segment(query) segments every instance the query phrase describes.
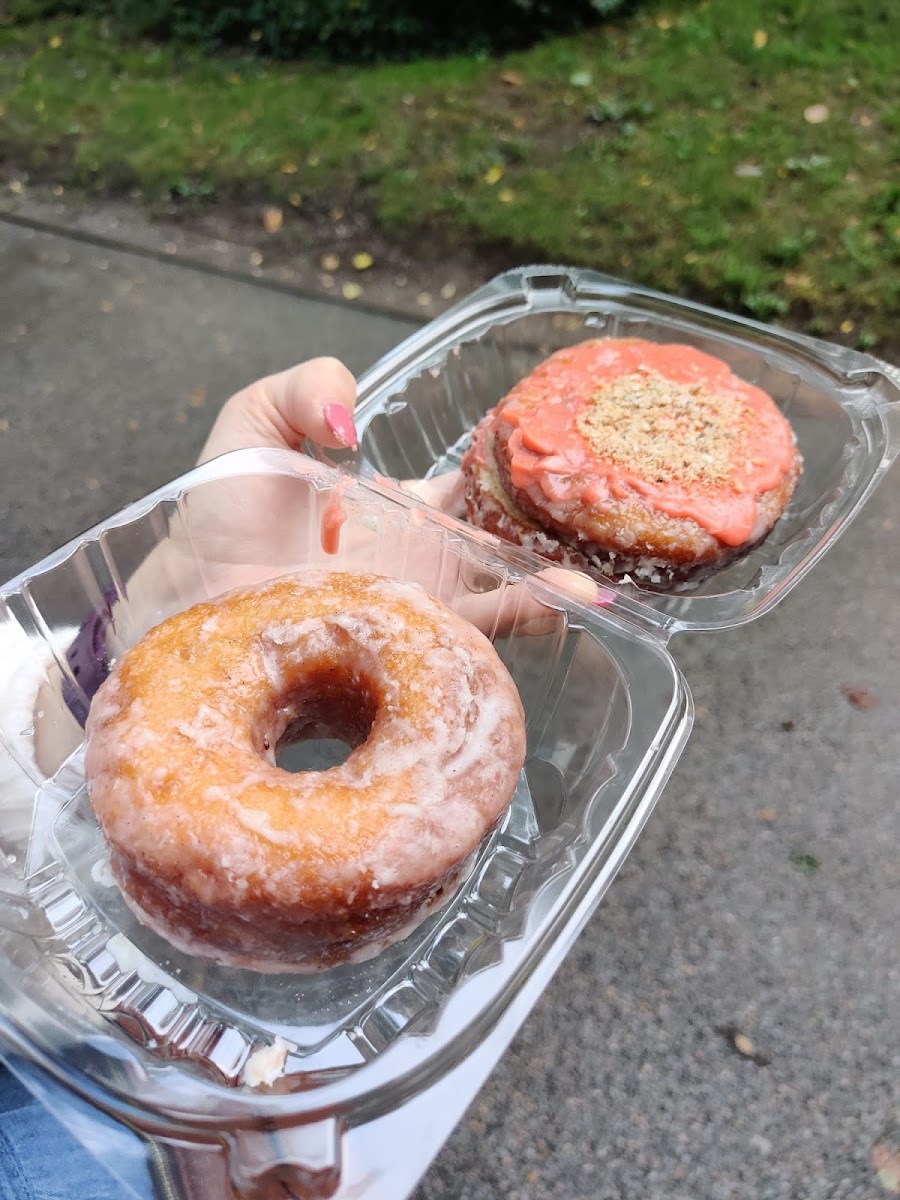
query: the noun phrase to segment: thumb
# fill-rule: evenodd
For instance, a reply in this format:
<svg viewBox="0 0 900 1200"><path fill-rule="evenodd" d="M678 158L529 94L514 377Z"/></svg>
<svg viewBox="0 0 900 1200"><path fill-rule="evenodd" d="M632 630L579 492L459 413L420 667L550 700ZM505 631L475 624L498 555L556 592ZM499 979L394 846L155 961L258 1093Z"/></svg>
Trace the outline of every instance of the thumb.
<svg viewBox="0 0 900 1200"><path fill-rule="evenodd" d="M334 448L356 448L357 440L352 415L356 397L356 384L352 373L336 358L322 357L303 362L285 371L263 378L231 397L222 408L198 460L202 462L232 450L264 446L297 450L306 437Z"/></svg>
<svg viewBox="0 0 900 1200"><path fill-rule="evenodd" d="M588 576L582 572L560 567L550 567L539 572L538 577L568 592L578 600L585 604L597 603L600 592L598 585Z"/></svg>

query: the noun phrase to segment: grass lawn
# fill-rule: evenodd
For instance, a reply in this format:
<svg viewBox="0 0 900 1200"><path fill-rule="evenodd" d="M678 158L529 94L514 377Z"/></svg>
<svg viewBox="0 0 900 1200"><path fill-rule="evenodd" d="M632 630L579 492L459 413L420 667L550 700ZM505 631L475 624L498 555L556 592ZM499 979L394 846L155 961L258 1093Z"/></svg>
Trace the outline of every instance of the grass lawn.
<svg viewBox="0 0 900 1200"><path fill-rule="evenodd" d="M170 46L123 45L103 23L87 17L0 27L0 158L41 178L101 191L138 186L149 203L174 195L189 205L226 204L236 196L282 206L288 217L350 206L365 211L384 234L404 244L501 246L512 260L544 259L588 265L886 354L900 350L900 71L900 7L892 0L673 0L642 5L630 17L498 59L455 58L356 68L315 63L273 64L246 54L213 58Z"/></svg>

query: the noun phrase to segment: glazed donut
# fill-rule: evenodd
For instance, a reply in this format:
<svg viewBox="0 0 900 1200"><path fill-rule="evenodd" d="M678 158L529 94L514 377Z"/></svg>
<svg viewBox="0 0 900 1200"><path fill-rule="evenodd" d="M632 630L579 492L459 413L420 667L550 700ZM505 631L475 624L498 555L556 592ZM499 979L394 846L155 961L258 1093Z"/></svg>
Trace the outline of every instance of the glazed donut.
<svg viewBox="0 0 900 1200"><path fill-rule="evenodd" d="M267 971L317 968L370 954L406 931L451 892L478 847L511 802L525 755L524 714L515 685L486 636L417 586L372 575L309 570L198 605L159 624L121 658L93 700L86 728L86 776L90 800L109 848L112 874L138 917L180 949L229 964ZM279 746L312 737L339 737L355 747L345 762L326 771L289 773L275 764Z"/></svg>
<svg viewBox="0 0 900 1200"><path fill-rule="evenodd" d="M627 575L655 588L700 578L747 553L766 536L787 507L803 465L790 426L767 393L735 376L724 362L688 346L652 343L633 339L594 339L555 353L524 378L480 422L462 462L468 520L502 537L600 579Z"/></svg>

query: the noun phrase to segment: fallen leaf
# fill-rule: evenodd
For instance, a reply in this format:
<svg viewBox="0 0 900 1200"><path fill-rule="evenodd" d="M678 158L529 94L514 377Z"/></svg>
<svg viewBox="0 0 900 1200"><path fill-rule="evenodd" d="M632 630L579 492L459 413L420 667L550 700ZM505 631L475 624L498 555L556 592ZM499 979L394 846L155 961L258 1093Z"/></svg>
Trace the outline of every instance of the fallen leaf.
<svg viewBox="0 0 900 1200"><path fill-rule="evenodd" d="M422 292L417 295L417 304L422 307L429 307L432 303L432 296L427 292Z"/></svg>
<svg viewBox="0 0 900 1200"><path fill-rule="evenodd" d="M768 33L762 29L758 29L754 31L753 38L753 46L757 49L762 49L768 44Z"/></svg>
<svg viewBox="0 0 900 1200"><path fill-rule="evenodd" d="M251 266L257 268L261 266L263 262L263 256L261 252L257 251L254 251L250 253L249 259Z"/></svg>
<svg viewBox="0 0 900 1200"><path fill-rule="evenodd" d="M814 282L811 276L805 272L786 271L784 277L784 282L786 286L794 290L807 292L814 288Z"/></svg>
<svg viewBox="0 0 900 1200"><path fill-rule="evenodd" d="M589 87L592 82L592 75L590 71L584 70L580 70L571 74L569 80L570 85L574 87L583 88Z"/></svg>
<svg viewBox="0 0 900 1200"><path fill-rule="evenodd" d="M502 166L494 165L487 170L483 177L484 182L493 187L503 177L504 171Z"/></svg>
<svg viewBox="0 0 900 1200"><path fill-rule="evenodd" d="M205 406L207 395L207 389L205 385L199 385L192 390L189 399L189 403L192 408L201 408Z"/></svg>
<svg viewBox="0 0 900 1200"><path fill-rule="evenodd" d="M436 120L440 114L440 110L435 107L428 107L425 111L425 116L427 120L432 121Z"/></svg>
<svg viewBox="0 0 900 1200"><path fill-rule="evenodd" d="M845 697L852 706L860 710L870 710L876 707L879 703L879 698L866 688L861 686L845 684L842 687Z"/></svg>
<svg viewBox="0 0 900 1200"><path fill-rule="evenodd" d="M343 297L347 300L354 300L359 298L362 294L362 287L357 283L348 281L343 284L341 289Z"/></svg>
<svg viewBox="0 0 900 1200"><path fill-rule="evenodd" d="M292 175L297 173L298 169L296 162L292 161L288 161L283 163L280 169L281 173L285 175Z"/></svg>
<svg viewBox="0 0 900 1200"><path fill-rule="evenodd" d="M451 282L442 286L440 293L441 297L446 300L450 300L455 296L457 289L456 284Z"/></svg>
<svg viewBox="0 0 900 1200"><path fill-rule="evenodd" d="M363 143L364 148L368 153L373 151L379 146L379 135L375 132L371 132L365 139Z"/></svg>
<svg viewBox="0 0 900 1200"><path fill-rule="evenodd" d="M364 271L369 269L373 266L374 260L371 254L367 252L360 252L353 255L351 262L355 270L360 271Z"/></svg>
<svg viewBox="0 0 900 1200"><path fill-rule="evenodd" d="M63 40L60 35L53 35L48 41L49 48L54 49L59 48L62 44Z"/></svg>
<svg viewBox="0 0 900 1200"><path fill-rule="evenodd" d="M846 334L852 333L855 328L855 324L852 320L848 319L842 322L839 328L841 333Z"/></svg>
<svg viewBox="0 0 900 1200"><path fill-rule="evenodd" d="M730 1047L743 1057L751 1060L758 1066L769 1066L771 1059L766 1055L757 1051L751 1038L733 1024L718 1027L716 1031L724 1038Z"/></svg>
<svg viewBox="0 0 900 1200"><path fill-rule="evenodd" d="M767 806L756 811L754 815L757 820L765 822L771 822L775 820L777 816L777 812L773 807Z"/></svg>
<svg viewBox="0 0 900 1200"><path fill-rule="evenodd" d="M816 125L823 123L829 119L830 113L828 106L823 103L818 103L809 106L805 109L803 114L804 118L808 123Z"/></svg>
<svg viewBox="0 0 900 1200"><path fill-rule="evenodd" d="M103 300L98 304L99 311L105 314L111 313L115 308L111 300Z"/></svg>
<svg viewBox="0 0 900 1200"><path fill-rule="evenodd" d="M646 174L642 174L638 181L638 185L642 187L648 187L653 185L653 179L650 175L645 173Z"/></svg>
<svg viewBox="0 0 900 1200"><path fill-rule="evenodd" d="M241 76L235 72L231 72L227 77L227 82L231 85L238 85L241 81Z"/></svg>
<svg viewBox="0 0 900 1200"><path fill-rule="evenodd" d="M296 192L293 192L289 194L288 200L292 207L299 207L302 202L302 197L300 193Z"/></svg>
<svg viewBox="0 0 900 1200"><path fill-rule="evenodd" d="M335 285L335 280L333 276L329 274L323 274L319 276L320 284L325 288L331 290Z"/></svg>
<svg viewBox="0 0 900 1200"><path fill-rule="evenodd" d="M283 210L278 206L270 205L264 207L262 215L262 221L266 234L273 234L278 232L282 228L284 219Z"/></svg>
<svg viewBox="0 0 900 1200"><path fill-rule="evenodd" d="M169 241L163 244L163 249L166 254L173 255L177 252L177 245L173 242Z"/></svg>
<svg viewBox="0 0 900 1200"><path fill-rule="evenodd" d="M251 42L255 43L259 42L262 38L262 31L258 29L255 29L250 32L249 38Z"/></svg>
<svg viewBox="0 0 900 1200"><path fill-rule="evenodd" d="M93 491L99 490L100 484L99 480L95 477L88 477L85 482L88 490Z"/></svg>
<svg viewBox="0 0 900 1200"><path fill-rule="evenodd" d="M889 532L894 529L895 525L894 521L890 518L885 518L882 523L882 529Z"/></svg>
<svg viewBox="0 0 900 1200"><path fill-rule="evenodd" d="M9 428L9 420L6 418L0 418L0 433L8 432Z"/></svg>
<svg viewBox="0 0 900 1200"><path fill-rule="evenodd" d="M329 213L329 217L332 222L339 222L344 217L344 210L340 207L333 207Z"/></svg>
<svg viewBox="0 0 900 1200"><path fill-rule="evenodd" d="M656 18L656 26L661 30L666 31L672 28L673 21L668 17L663 15Z"/></svg>
<svg viewBox="0 0 900 1200"><path fill-rule="evenodd" d="M900 1195L900 1129L893 1122L879 1137L870 1149L870 1163L882 1188L895 1195Z"/></svg>
<svg viewBox="0 0 900 1200"><path fill-rule="evenodd" d="M513 202L515 198L515 193L510 189L506 188L500 190L497 197L500 202L505 204Z"/></svg>
<svg viewBox="0 0 900 1200"><path fill-rule="evenodd" d="M525 129L527 125L527 122L525 116L521 114L516 114L513 119L513 126L517 131L521 131Z"/></svg>
<svg viewBox="0 0 900 1200"><path fill-rule="evenodd" d="M64 195L64 186L57 183L52 186L51 190L53 195L58 197Z"/></svg>
<svg viewBox="0 0 900 1200"><path fill-rule="evenodd" d="M138 432L140 428L140 424L138 420L131 418L127 424L127 428L129 432Z"/></svg>
<svg viewBox="0 0 900 1200"><path fill-rule="evenodd" d="M340 268L340 258L335 253L325 253L320 257L319 264L322 270L327 273L332 273L336 271Z"/></svg>
<svg viewBox="0 0 900 1200"><path fill-rule="evenodd" d="M501 73L499 79L505 84L511 87L517 88L523 86L524 82L524 77L518 72L512 70L508 70Z"/></svg>
<svg viewBox="0 0 900 1200"><path fill-rule="evenodd" d="M307 158L307 164L312 167L318 166L320 162L320 157L316 154L310 154Z"/></svg>
<svg viewBox="0 0 900 1200"><path fill-rule="evenodd" d="M9 191L15 194L22 194L24 191L24 184L19 180L13 180L8 184Z"/></svg>
<svg viewBox="0 0 900 1200"><path fill-rule="evenodd" d="M763 169L760 165L753 163L741 163L735 166L733 173L735 177L744 178L761 177L763 174Z"/></svg>

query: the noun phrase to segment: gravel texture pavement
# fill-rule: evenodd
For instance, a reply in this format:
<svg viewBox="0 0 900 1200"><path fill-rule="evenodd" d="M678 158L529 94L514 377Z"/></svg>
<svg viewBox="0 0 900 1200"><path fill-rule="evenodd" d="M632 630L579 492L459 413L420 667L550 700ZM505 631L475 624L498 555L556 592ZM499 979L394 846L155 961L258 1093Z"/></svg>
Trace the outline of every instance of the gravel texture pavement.
<svg viewBox="0 0 900 1200"><path fill-rule="evenodd" d="M578 1200L873 1200L891 1194L873 1167L872 1146L897 1146L900 1099L900 813L896 775L900 754L899 470L895 469L835 550L775 613L740 631L679 637L671 647L693 690L698 715L692 739L654 815L616 883L502 1062L416 1191L416 1200L492 1200L496 1197ZM358 372L413 329L410 322L288 294L0 223L0 578L7 578L79 531L190 466L222 399L251 379L316 353L336 353Z"/></svg>

